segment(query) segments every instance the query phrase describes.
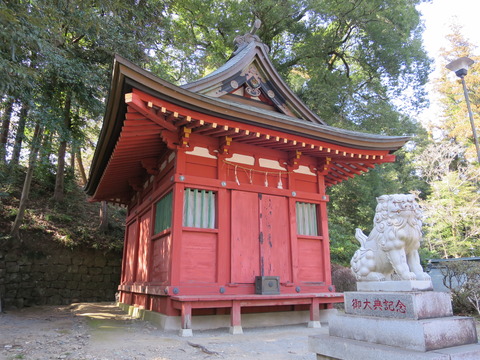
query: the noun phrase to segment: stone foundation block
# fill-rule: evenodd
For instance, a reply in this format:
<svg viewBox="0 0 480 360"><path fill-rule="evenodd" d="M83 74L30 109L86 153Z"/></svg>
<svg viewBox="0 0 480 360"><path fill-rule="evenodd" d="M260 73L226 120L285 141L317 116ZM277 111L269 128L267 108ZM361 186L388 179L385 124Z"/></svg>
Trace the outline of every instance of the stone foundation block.
<svg viewBox="0 0 480 360"><path fill-rule="evenodd" d="M242 334L243 334L243 331L242 326L231 326L229 329L229 333L233 335Z"/></svg>
<svg viewBox="0 0 480 360"><path fill-rule="evenodd" d="M392 319L373 317L361 317L345 314L347 315L340 315L331 319L329 330L330 335L342 338L399 347L401 348L420 351L427 351L450 347L458 346L477 343L477 334L474 319L467 317L453 317L417 320L401 319Z"/></svg>
<svg viewBox="0 0 480 360"><path fill-rule="evenodd" d="M336 359L349 360L367 359L370 360L435 360L476 360L480 359L480 347L478 344L458 346L458 347L444 349L425 352L403 349L397 347L368 343L360 341L324 335L317 335L315 336L310 336L308 344L309 350L317 354L317 360L332 360Z"/></svg>
<svg viewBox="0 0 480 360"><path fill-rule="evenodd" d="M184 337L192 337L193 335L192 329L180 329L179 332L179 336Z"/></svg>

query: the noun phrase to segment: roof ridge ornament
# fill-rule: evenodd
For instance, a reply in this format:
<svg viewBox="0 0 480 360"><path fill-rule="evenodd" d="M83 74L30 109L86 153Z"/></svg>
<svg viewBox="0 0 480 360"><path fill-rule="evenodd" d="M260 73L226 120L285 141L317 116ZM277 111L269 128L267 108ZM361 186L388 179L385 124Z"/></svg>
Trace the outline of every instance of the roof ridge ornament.
<svg viewBox="0 0 480 360"><path fill-rule="evenodd" d="M234 52L234 56L249 44L253 42L257 42L262 44L265 48L266 51L269 52L269 48L267 45L263 44L261 40L258 35L254 35L260 27L262 23L260 19L257 18L254 22L252 28L249 32L244 35L235 37L234 42L236 48Z"/></svg>

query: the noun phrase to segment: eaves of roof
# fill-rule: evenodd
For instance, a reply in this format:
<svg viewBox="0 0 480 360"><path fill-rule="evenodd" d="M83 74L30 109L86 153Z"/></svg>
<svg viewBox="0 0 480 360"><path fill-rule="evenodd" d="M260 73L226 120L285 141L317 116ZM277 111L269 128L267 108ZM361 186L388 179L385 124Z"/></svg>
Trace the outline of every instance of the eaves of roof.
<svg viewBox="0 0 480 360"><path fill-rule="evenodd" d="M105 168L111 156L117 140L121 133L126 109L124 95L136 88L157 98L182 107L208 115L276 130L309 138L360 149L383 150L391 153L400 148L409 140L409 136L388 136L369 134L341 129L322 124L309 122L268 110L202 95L172 84L139 67L120 56L116 56L113 69L111 86L105 113L103 126L99 138L90 170L89 179L85 187L87 194L92 195L101 180Z"/></svg>

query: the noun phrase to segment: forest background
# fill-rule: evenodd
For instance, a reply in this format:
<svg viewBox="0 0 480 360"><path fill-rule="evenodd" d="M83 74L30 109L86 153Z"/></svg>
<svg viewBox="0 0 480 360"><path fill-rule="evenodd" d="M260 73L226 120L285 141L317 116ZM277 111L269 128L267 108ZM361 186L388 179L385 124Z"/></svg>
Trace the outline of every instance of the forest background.
<svg viewBox="0 0 480 360"><path fill-rule="evenodd" d="M449 76L446 69L440 74L435 87L442 104L441 116L423 124L418 121L419 113L429 106L425 87L433 65L422 44L423 25L417 5L426 1L418 0L102 0L78 1L0 0L0 197L5 228L0 229L2 238L21 240L28 229L58 218L64 219L73 202L85 202L78 188L86 182L89 165L101 126L114 54L119 54L168 81L179 84L198 79L225 63L233 51L233 39L248 32L256 18L263 22L257 34L270 49L271 60L288 84L309 107L330 125L346 129L388 135L411 135L411 141L397 153L397 162L381 166L329 189L329 224L333 262L346 265L359 245L354 238L355 228L371 230L377 195L415 192L424 211L424 237L423 258L437 258L480 256L480 172L461 84ZM464 37L460 26L453 26L448 38L450 46L442 50L440 61L446 63L465 55L476 61L467 78L474 117L480 120L480 59L476 54L477 49ZM117 233L113 236L95 236L85 229L74 232L65 229L54 238L72 247L87 244L94 247L122 247L123 237ZM44 191L41 209L31 210L31 185ZM23 183L22 194L15 190L18 183ZM113 210L119 219L125 212Z"/></svg>

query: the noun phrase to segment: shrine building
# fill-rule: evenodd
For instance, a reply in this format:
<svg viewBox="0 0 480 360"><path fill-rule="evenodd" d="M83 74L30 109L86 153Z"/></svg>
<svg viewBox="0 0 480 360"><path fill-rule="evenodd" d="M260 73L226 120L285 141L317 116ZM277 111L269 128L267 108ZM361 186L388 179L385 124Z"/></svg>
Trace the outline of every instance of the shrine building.
<svg viewBox="0 0 480 360"><path fill-rule="evenodd" d="M197 81L179 87L161 79L120 57L115 58L111 87L103 125L92 164L86 190L91 200L123 205L128 208L119 298L122 307L156 320L166 329L179 329L183 335L191 335L191 329L230 326L231 333L240 333L243 326L263 326L261 319L270 315L274 324L306 321L311 327L319 326L321 311L332 308L333 303L344 301L342 294L335 292L331 279L326 188L365 172L379 164L395 161L393 152L403 146L409 137L393 137L349 131L329 126L310 110L283 81L269 60L267 48L253 32L236 38L236 51L222 67Z"/></svg>

